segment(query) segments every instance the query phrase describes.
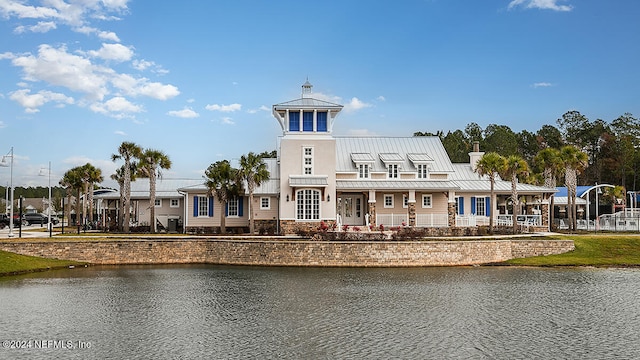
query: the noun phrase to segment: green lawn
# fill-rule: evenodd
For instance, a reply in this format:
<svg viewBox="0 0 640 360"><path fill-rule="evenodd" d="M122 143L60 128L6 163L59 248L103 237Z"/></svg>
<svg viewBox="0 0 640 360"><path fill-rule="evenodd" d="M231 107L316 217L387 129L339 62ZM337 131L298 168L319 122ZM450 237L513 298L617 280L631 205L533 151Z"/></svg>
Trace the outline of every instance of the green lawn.
<svg viewBox="0 0 640 360"><path fill-rule="evenodd" d="M0 276L17 274L36 271L41 271L56 268L63 268L72 265L84 265L82 263L71 261L51 259L47 259L38 257L26 256L3 251L0 251Z"/></svg>
<svg viewBox="0 0 640 360"><path fill-rule="evenodd" d="M597 266L601 267L612 266L640 266L640 235L598 234L588 234L586 235L564 235L557 238L574 240L576 250L565 254L545 256L511 260L504 263L510 265L537 266Z"/></svg>

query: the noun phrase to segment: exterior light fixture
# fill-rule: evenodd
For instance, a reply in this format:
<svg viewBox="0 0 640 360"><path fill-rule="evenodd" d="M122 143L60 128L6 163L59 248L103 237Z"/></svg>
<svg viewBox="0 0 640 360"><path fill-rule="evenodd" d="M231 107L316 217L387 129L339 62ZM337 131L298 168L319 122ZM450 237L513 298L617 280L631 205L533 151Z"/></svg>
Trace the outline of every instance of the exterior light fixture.
<svg viewBox="0 0 640 360"><path fill-rule="evenodd" d="M0 162L0 166L5 167L10 167L10 202L11 200L10 207L10 213L9 226L10 226L9 230L8 237L14 237L13 229L14 221L13 217L14 211L14 190L12 182L13 174L13 168L14 150L12 146L10 152L6 155L2 156L2 158ZM11 163L7 162L7 158L10 158L10 162Z"/></svg>

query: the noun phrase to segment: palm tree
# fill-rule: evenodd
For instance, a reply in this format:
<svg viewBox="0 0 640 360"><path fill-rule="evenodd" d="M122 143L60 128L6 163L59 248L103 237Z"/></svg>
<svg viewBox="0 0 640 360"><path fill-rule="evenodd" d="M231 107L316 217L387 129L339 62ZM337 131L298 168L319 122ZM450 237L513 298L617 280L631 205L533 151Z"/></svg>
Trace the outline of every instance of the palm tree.
<svg viewBox="0 0 640 360"><path fill-rule="evenodd" d="M249 194L249 210L250 232L252 235L254 232L254 218L252 210L254 192L256 187L259 186L264 181L268 180L270 175L262 158L250 151L247 155L242 155L240 158L240 162L239 174L243 179L246 182Z"/></svg>
<svg viewBox="0 0 640 360"><path fill-rule="evenodd" d="M105 179L102 175L101 169L95 168L92 164L88 163L81 167L84 186L84 190L85 196L89 204L90 212L89 210L90 217L89 221L92 222L93 220L93 209L94 211L93 196L94 184L102 182ZM86 209L85 202L83 202L83 219L86 224L86 217L85 213Z"/></svg>
<svg viewBox="0 0 640 360"><path fill-rule="evenodd" d="M156 182L157 178L161 177L161 169L168 169L172 166L171 161L167 155L161 151L152 149L145 149L139 156L139 164L138 173L141 177L145 177L149 178L150 196L149 200L150 202L150 232L155 234L156 230L155 206L156 190Z"/></svg>
<svg viewBox="0 0 640 360"><path fill-rule="evenodd" d="M577 205L576 203L577 175L583 171L588 166L588 158L586 154L573 145L566 145L560 149L560 156L562 160L562 164L564 169L565 179L565 184L567 188L568 196L568 217L570 224L568 228L574 232L577 228Z"/></svg>
<svg viewBox="0 0 640 360"><path fill-rule="evenodd" d="M69 199L68 203L69 205L69 210L67 218L70 223L71 217L71 206L70 195L75 191L77 195L76 200L76 222L80 213L79 208L79 204L80 194L82 190L83 186L83 182L82 173L81 167L75 167L67 171L66 171L59 183L62 186L66 188Z"/></svg>
<svg viewBox="0 0 640 360"><path fill-rule="evenodd" d="M475 171L481 176L488 176L490 181L490 203L492 207L495 202L495 186L496 178L501 171L505 168L506 160L504 157L495 152L490 152L483 155L477 162ZM489 214L489 232L493 234L493 214Z"/></svg>
<svg viewBox="0 0 640 360"><path fill-rule="evenodd" d="M518 197L517 184L519 178L528 174L529 170L527 162L519 155L511 155L506 158L504 170L502 172L505 178L511 178L511 197L513 209L513 229L514 235L517 231L517 217L520 213L520 203Z"/></svg>
<svg viewBox="0 0 640 360"><path fill-rule="evenodd" d="M120 159L124 160L123 185L122 189L124 193L122 206L123 208L124 221L123 232L129 232L130 214L130 197L132 176L131 173L132 160L139 156L142 150L139 146L131 142L124 142L119 146L117 154L112 154L112 162Z"/></svg>
<svg viewBox="0 0 640 360"><path fill-rule="evenodd" d="M559 149L548 147L539 151L534 158L534 163L543 168L544 186L546 187L555 189L557 185L556 179L561 170L562 162ZM549 211L549 215L550 223L553 223L554 205L554 195L552 194L550 198Z"/></svg>
<svg viewBox="0 0 640 360"><path fill-rule="evenodd" d="M124 165L117 169L116 169L115 173L110 176L110 178L118 183L119 187L120 196L119 203L119 213L117 217L117 227L119 231L123 231L123 221L122 221L124 210L124 198L125 192L123 191L124 185ZM135 181L136 176L137 163L132 163L130 168L131 176L131 180Z"/></svg>
<svg viewBox="0 0 640 360"><path fill-rule="evenodd" d="M223 209L226 208L228 201L239 193L241 189L241 179L239 175L239 171L231 166L227 160L222 160L210 165L205 172L205 184L208 189L209 196L215 195L218 200L222 205ZM221 220L221 232L226 234L225 217L224 211L220 212Z"/></svg>

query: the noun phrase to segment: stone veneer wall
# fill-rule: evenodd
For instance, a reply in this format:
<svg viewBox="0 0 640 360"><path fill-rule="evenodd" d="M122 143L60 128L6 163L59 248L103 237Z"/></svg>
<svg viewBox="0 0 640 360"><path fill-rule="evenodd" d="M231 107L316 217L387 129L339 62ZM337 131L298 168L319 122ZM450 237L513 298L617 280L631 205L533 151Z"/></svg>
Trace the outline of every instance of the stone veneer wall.
<svg viewBox="0 0 640 360"><path fill-rule="evenodd" d="M205 239L190 238L150 239L79 240L43 241L0 241L0 250L26 255L81 261L93 264L171 264L194 263L276 266L384 267L449 266L469 265L499 262L513 258L564 253L575 249L573 241L567 240L508 240L422 241L335 242L279 239L253 240L209 238Z"/></svg>

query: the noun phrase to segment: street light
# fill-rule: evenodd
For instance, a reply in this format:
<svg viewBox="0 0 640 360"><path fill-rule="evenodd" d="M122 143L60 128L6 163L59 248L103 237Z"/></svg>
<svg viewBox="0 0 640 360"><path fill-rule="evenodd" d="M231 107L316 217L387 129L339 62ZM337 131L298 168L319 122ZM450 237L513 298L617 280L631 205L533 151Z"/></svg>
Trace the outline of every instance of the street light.
<svg viewBox="0 0 640 360"><path fill-rule="evenodd" d="M48 217L48 221L49 237L52 237L52 232L51 211L51 162L49 161L48 167L48 205L47 209ZM41 176L46 176L45 169L41 168L39 174Z"/></svg>
<svg viewBox="0 0 640 360"><path fill-rule="evenodd" d="M13 167L14 151L12 146L8 154L3 156L0 162L0 166L5 167L10 167L10 199L11 203L10 208L10 219L9 224L10 228L9 230L8 237L14 237L13 228L13 213L14 205L13 207L14 199L14 190L12 182L13 172ZM11 159L9 165L7 162L7 157Z"/></svg>

